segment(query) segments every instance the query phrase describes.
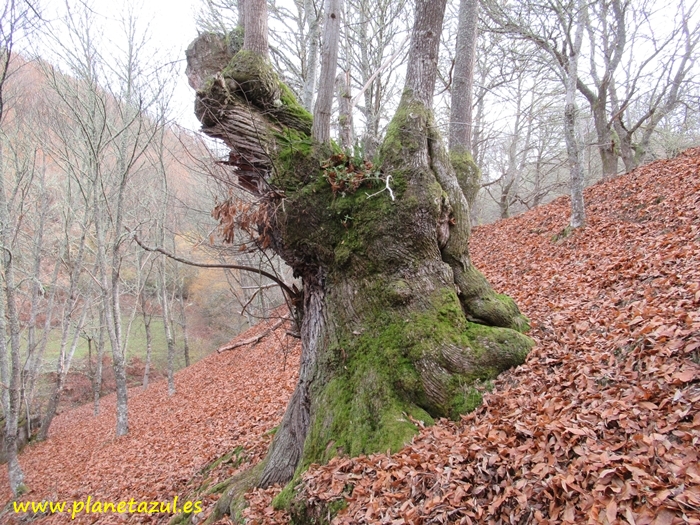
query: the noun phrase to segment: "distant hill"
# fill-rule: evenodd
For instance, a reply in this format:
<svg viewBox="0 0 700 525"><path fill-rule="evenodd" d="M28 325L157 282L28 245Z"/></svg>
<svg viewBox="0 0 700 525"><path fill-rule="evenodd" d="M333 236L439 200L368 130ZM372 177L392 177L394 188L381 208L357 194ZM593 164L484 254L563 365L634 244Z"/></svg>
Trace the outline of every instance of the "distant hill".
<svg viewBox="0 0 700 525"><path fill-rule="evenodd" d="M215 204L207 169L215 169L211 154L201 137L168 122L159 128L152 112L141 112L145 117L122 134L125 124L119 120L120 110L134 108L106 89L75 78L39 58L31 60L14 53L4 89L5 111L0 138L8 194L22 197L10 199L10 224L17 229L14 261L20 276L18 310L23 335L35 328L36 340L41 342L49 309L53 309L46 343L33 346L39 367L27 366L40 372L31 411L40 413L54 387L60 344L63 325L70 343L83 305L90 304L78 342L61 407L91 400L100 323L95 274L96 252L95 202L100 202L102 236L107 244L119 238L119 264L120 300L124 334L128 334L127 355L130 383L142 381L146 356L145 324L150 323L154 377L166 368L166 343L157 281L159 257L144 252L127 234L126 229L116 232L114 226L117 180L121 175L116 167L117 145L122 136L140 136L126 184L124 225L151 244L164 243L168 249L193 260L215 262L220 258L206 249L216 224L209 211ZM230 308L235 278L228 281L222 270L200 269L167 263L167 269L176 347L184 347L186 325L191 362L199 359L249 325L247 319ZM75 307L63 308L70 299L70 273L78 273L80 294ZM89 147L79 124L81 117L86 131L92 123L104 136ZM108 393L116 388L108 370L112 362L107 357L101 392ZM162 209L166 209L164 240L155 240ZM100 178L100 189L96 199L91 192L92 182ZM175 367L185 366L184 351L178 351ZM23 360L29 348L28 335L23 338ZM89 156L99 142L101 149L95 160ZM72 312L71 323L63 324L64 312ZM80 252L81 237L88 248ZM146 301L138 301L141 290ZM114 137L104 130L113 128Z"/></svg>
<svg viewBox="0 0 700 525"><path fill-rule="evenodd" d="M560 235L568 223L568 198L562 198L520 216L475 229L471 245L474 262L498 289L513 296L532 321L536 346L524 365L501 375L481 407L458 423L443 421L422 431L411 444L392 456L337 458L305 475L303 497L319 506L345 498L347 503L333 523L604 523L655 524L700 524L700 148L670 160L656 162L586 190L588 226L568 236ZM29 446L20 457L31 491L21 501L54 500L143 500L202 499L204 518L218 498L218 482L261 458L294 387L299 350L281 327L258 344L211 356L177 374L178 394L168 399L163 381L144 392L132 390L130 435L114 440L112 413L93 418L88 406L57 417L49 442ZM288 523L287 515L268 506L279 488L249 493L251 523ZM98 523L167 523L170 515L138 516L101 516ZM67 523L65 515L45 518L41 523ZM262 324L239 337L241 341L265 330ZM0 483L5 499L10 496L4 471ZM10 524L18 520L6 510L0 520ZM93 523L91 516L81 516L75 523Z"/></svg>

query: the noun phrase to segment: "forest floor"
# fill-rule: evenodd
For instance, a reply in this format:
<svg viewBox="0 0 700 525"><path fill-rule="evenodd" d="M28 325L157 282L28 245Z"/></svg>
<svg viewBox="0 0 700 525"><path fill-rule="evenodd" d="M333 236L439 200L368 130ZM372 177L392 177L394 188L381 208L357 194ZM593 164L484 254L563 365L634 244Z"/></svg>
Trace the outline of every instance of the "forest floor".
<svg viewBox="0 0 700 525"><path fill-rule="evenodd" d="M568 198L562 198L518 217L475 229L472 241L473 260L498 290L512 295L533 324L532 337L538 342L524 365L501 375L479 409L457 422L442 421L424 430L397 454L333 459L328 465L312 468L303 476L304 497L320 506L343 498L346 504L333 523L427 524L432 523L588 523L646 525L700 524L700 148L670 160L657 162L586 190L587 227L568 236L560 235L569 222ZM48 442L28 446L20 457L31 491L21 501L99 499L105 501L186 499L196 486L210 484L210 494L202 496L205 516L218 496L216 483L261 457L294 386L299 348L281 330L256 345L209 357L177 374L178 394L169 399L163 380L145 391L132 390L130 401L131 433L115 440L113 398L104 398L104 415L94 418L89 405L57 416ZM248 493L250 522L260 524L288 523L287 515L269 506L279 487ZM79 523L163 522L163 515L124 514L100 517L81 515ZM10 498L4 470L0 482L3 500ZM45 518L41 523L68 523L66 515ZM9 524L18 519L9 509L0 519ZM265 328L255 327L239 337L244 339ZM235 449L218 464L211 462Z"/></svg>

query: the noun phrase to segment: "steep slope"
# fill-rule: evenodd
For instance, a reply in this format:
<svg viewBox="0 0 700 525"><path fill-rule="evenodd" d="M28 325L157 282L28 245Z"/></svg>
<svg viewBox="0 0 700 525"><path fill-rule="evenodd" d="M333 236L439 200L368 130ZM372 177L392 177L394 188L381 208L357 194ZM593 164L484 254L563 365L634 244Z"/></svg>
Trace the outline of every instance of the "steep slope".
<svg viewBox="0 0 700 525"><path fill-rule="evenodd" d="M312 469L305 477L305 497L322 508L344 498L346 507L333 523L509 523L605 523L653 524L700 523L700 205L700 148L669 161L657 161L620 178L586 190L588 222L586 229L556 240L568 221L568 199L561 199L519 217L475 230L472 243L474 259L493 284L513 296L533 322L532 335L539 343L524 365L501 376L482 407L457 424L444 422L426 430L398 454L336 459L326 466ZM251 495L257 523L273 521L262 514L274 490ZM287 518L279 512L274 519L285 522Z"/></svg>
<svg viewBox="0 0 700 525"><path fill-rule="evenodd" d="M500 376L481 408L458 423L445 421L426 429L398 454L336 459L326 466L312 468L305 477L304 496L321 509L329 502L346 500L335 523L616 523L669 525L700 522L700 247L700 152L698 148L670 161L657 161L632 173L586 190L588 227L568 237L556 240L568 221L568 201L564 198L524 215L475 230L472 245L475 261L496 287L512 295L533 322L532 336L539 342L524 365ZM212 485L239 468L237 456L228 457L211 471L204 466L240 445L252 462L261 457L270 439L266 433L278 422L295 381L299 349L292 351L283 367L282 330L257 345L211 357L178 374L178 396L168 399L163 383L141 393L134 390L131 400L132 434L117 440L113 438L113 414L92 418L89 406L58 417L49 442L31 446L20 457L33 491L22 499L84 500L88 495L116 502L130 498L168 501L175 495L185 498L208 477ZM269 507L279 487L250 493L247 514L253 524L288 523L290 517ZM169 515L101 516L97 523L163 523ZM205 516L218 494L204 496ZM66 515L45 519L42 523L67 523ZM95 517L84 516L74 522L94 523ZM9 497L4 471L0 489ZM247 339L262 326L240 336Z"/></svg>
<svg viewBox="0 0 700 525"><path fill-rule="evenodd" d="M115 414L114 394L103 398L103 413L94 418L91 404L56 416L48 441L28 446L19 457L30 491L20 501L86 501L89 495L93 502L148 501L171 502L176 495L182 501L188 496L190 483L199 485L208 478L211 486L237 469L259 460L266 451L271 439L270 431L280 420L296 382L299 354L297 340L286 337L284 325L254 346L249 345L208 357L176 374L177 395L168 398L166 381L158 381L146 390L134 388L129 391L130 433L122 438L114 438ZM87 515L82 513L71 523L133 523L150 522L157 518L167 522L172 515ZM10 498L6 468L0 472L0 486L3 502ZM236 339L245 340L264 331L273 320L255 326ZM71 515L64 513L46 517L41 523L68 523ZM20 522L11 505L0 517L0 523ZM206 468L212 462L234 450L236 454L223 460L216 470ZM215 493L202 501L205 507L219 496Z"/></svg>

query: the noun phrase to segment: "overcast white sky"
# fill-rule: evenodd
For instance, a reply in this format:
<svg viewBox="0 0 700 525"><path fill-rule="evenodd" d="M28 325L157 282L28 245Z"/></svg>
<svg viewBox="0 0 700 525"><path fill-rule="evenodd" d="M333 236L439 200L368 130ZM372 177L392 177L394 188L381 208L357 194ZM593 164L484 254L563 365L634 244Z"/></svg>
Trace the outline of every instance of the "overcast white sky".
<svg viewBox="0 0 700 525"><path fill-rule="evenodd" d="M199 123L193 114L194 92L189 86L185 74L185 62L184 50L197 35L195 17L200 8L201 0L87 0L93 9L108 21L105 25L107 34L111 24L115 29L115 34L121 35L118 25L121 14L126 12L128 4L135 6L142 30L147 23L151 37L147 44L146 54L157 53L166 61L179 61L179 65L174 97L174 117L180 125L193 130L199 129ZM42 0L42 12L47 20L53 20L65 10L66 0ZM77 7L81 5L81 0L68 0L69 5ZM110 35L105 34L107 41Z"/></svg>

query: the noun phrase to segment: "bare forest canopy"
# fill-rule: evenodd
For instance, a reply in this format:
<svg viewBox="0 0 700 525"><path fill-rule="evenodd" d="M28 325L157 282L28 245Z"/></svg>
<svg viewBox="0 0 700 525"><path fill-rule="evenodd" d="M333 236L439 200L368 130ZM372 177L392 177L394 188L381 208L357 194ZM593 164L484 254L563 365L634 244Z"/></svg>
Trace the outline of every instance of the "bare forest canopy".
<svg viewBox="0 0 700 525"><path fill-rule="evenodd" d="M277 289L262 274L242 275L237 270L199 269L175 263L141 249L133 239L133 231L150 243L205 265L216 265L232 255L247 266L275 273L280 269L238 247L222 247L211 235L217 224L210 215L218 185L212 176L219 169L207 145L197 136L170 121L164 107L157 107L163 91L149 92L136 82L116 88L108 83L105 61L97 53L59 68L42 59L12 54L2 86L3 110L0 143L2 154L5 265L12 265L11 299L3 295L1 314L8 321L0 326L2 343L3 425L9 409L8 379L14 366L20 371L18 434L20 447L31 437L46 438L54 415L72 404L91 403L95 413L99 413L101 396L133 384L148 387L149 381L172 376L174 371L197 361L267 314L283 300ZM17 350L17 365L10 364L10 354Z"/></svg>
<svg viewBox="0 0 700 525"><path fill-rule="evenodd" d="M698 2L679 0L668 4L645 0L583 3L575 1L501 3L486 1L470 13L465 6L478 3L453 1L448 4L440 51L438 80L435 92L435 116L445 138L454 124L470 127L469 149L482 172L481 188L472 211L473 223L480 224L517 214L569 192L570 170L564 131L567 71L575 56L577 69L574 98L577 115L576 129L585 186L655 158L668 158L700 142L697 47L699 35ZM393 0L349 0L344 3L339 41L337 77L332 124L334 137L364 156L373 157L401 96L406 65L408 34L412 21L412 3ZM320 67L319 58L324 11L321 0L298 0L287 3L278 2L269 7L270 57L279 73L307 110L313 111ZM459 68L457 52L457 34L471 31L459 17L477 16L471 115L469 123L453 121L451 91L466 80ZM225 35L242 22L234 0L207 3L200 21L203 29ZM572 49L578 29L582 32L580 50ZM354 108L348 114L345 100Z"/></svg>

